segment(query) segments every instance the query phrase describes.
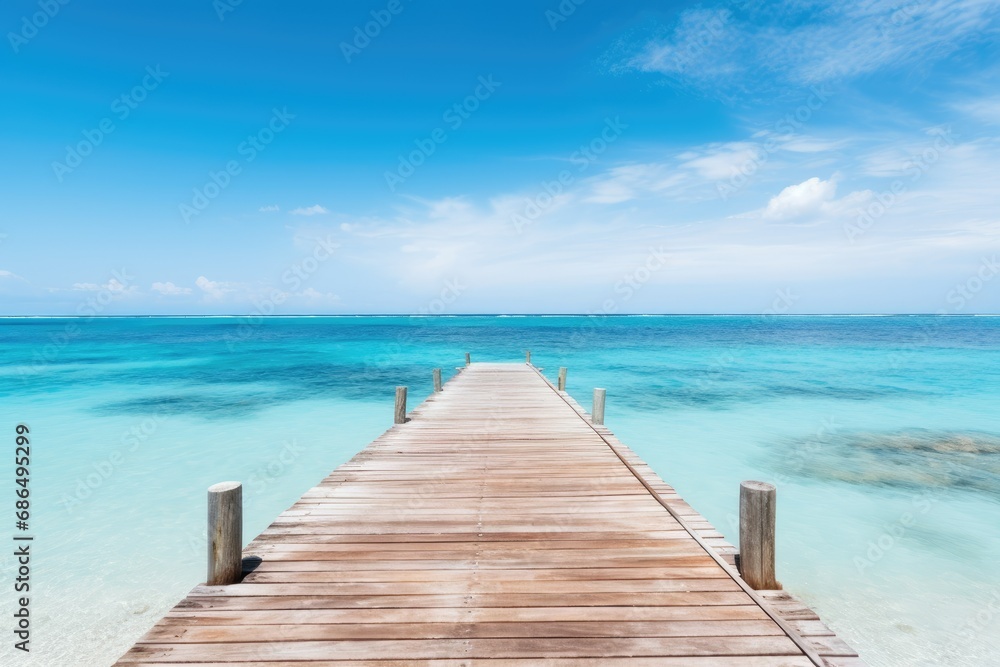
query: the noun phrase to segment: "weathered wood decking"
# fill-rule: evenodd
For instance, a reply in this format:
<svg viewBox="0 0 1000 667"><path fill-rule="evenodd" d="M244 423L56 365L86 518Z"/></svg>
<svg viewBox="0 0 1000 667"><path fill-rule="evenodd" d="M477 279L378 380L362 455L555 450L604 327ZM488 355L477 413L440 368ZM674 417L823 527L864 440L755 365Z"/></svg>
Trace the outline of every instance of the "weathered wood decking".
<svg viewBox="0 0 1000 667"><path fill-rule="evenodd" d="M246 667L426 665L438 667L689 666L861 666L855 652L832 634L811 611L782 592L750 593L729 565L734 548L603 426L592 426L578 405L526 365L472 364L410 415L410 422L393 427L304 496L247 547L244 555L262 560L238 585L196 588L130 650L117 664L241 664Z"/></svg>

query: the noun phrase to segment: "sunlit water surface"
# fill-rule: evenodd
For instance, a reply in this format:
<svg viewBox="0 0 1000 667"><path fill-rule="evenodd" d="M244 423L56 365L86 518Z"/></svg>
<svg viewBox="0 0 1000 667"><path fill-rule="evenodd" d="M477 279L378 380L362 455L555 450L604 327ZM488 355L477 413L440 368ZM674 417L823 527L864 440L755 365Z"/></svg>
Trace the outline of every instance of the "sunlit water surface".
<svg viewBox="0 0 1000 667"><path fill-rule="evenodd" d="M243 480L248 541L317 481L384 430L391 420L394 385L409 385L413 401L430 393L431 368L454 369L468 349L476 360L520 361L526 348L551 378L559 365L570 368L568 390L587 407L592 386L608 389L607 425L734 542L739 481L752 478L773 481L779 487L779 577L785 587L805 600L873 665L1000 665L1000 318L886 317L624 317L286 318L250 323L231 318L69 320L0 319L0 423L11 449L0 475L12 507L14 426L23 422L32 428L32 651L27 657L12 648L14 550L3 548L0 606L5 623L0 665L109 665L205 575L204 490L216 481ZM14 534L11 506L5 534Z"/></svg>

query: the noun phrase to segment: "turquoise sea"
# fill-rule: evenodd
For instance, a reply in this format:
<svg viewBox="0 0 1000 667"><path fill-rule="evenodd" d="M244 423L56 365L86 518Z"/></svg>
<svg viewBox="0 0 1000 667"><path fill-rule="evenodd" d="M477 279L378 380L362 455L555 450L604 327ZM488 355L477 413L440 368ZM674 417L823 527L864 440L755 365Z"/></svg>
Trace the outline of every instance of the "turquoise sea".
<svg viewBox="0 0 1000 667"><path fill-rule="evenodd" d="M431 392L431 368L442 367L447 378L470 350L474 361L522 361L525 348L551 378L559 366L569 367L568 391L587 407L593 386L607 388L607 425L734 542L739 481L756 478L778 484L778 575L785 587L805 600L872 665L1000 665L1000 317L869 317L652 316L604 317L448 317L0 319L0 424L10 449L0 468L8 538L14 534L14 427L22 422L31 428L32 652L15 660L12 637L14 558L3 548L0 614L6 620L0 665L109 665L204 576L205 489L216 481L244 481L248 541L305 491L391 424L395 385L409 385L412 405Z"/></svg>

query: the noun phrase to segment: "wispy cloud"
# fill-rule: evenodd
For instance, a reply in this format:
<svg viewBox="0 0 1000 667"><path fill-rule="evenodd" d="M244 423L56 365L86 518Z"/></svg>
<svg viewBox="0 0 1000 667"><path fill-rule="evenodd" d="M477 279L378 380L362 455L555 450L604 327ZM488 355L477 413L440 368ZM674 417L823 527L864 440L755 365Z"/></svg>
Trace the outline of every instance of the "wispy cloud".
<svg viewBox="0 0 1000 667"><path fill-rule="evenodd" d="M8 270L0 270L0 279L6 279L22 281L27 282L24 278Z"/></svg>
<svg viewBox="0 0 1000 667"><path fill-rule="evenodd" d="M954 108L984 123L991 125L1000 125L1000 96L989 96L979 99L975 99L955 104Z"/></svg>
<svg viewBox="0 0 1000 667"><path fill-rule="evenodd" d="M259 212L276 212L280 210L279 206L275 205L266 205L268 206L263 206L259 208Z"/></svg>
<svg viewBox="0 0 1000 667"><path fill-rule="evenodd" d="M317 204L309 207L300 207L292 210L289 212L293 215L311 216L315 215L328 214L329 212L327 209L320 205Z"/></svg>
<svg viewBox="0 0 1000 667"><path fill-rule="evenodd" d="M590 190L584 201L592 203L614 204L629 201L647 195L657 195L677 186L684 180L685 176L672 169L670 165L661 163L645 163L641 164L631 164L613 167L603 174L587 180Z"/></svg>
<svg viewBox="0 0 1000 667"><path fill-rule="evenodd" d="M87 283L75 283L71 286L73 291L82 291L93 292L106 291L118 296L131 295L139 293L138 287L133 285L127 285L115 278L111 278L108 282L103 284Z"/></svg>
<svg viewBox="0 0 1000 667"><path fill-rule="evenodd" d="M171 282L154 282L151 287L152 290L166 296L178 296L191 294L193 290L190 288L180 287Z"/></svg>
<svg viewBox="0 0 1000 667"><path fill-rule="evenodd" d="M806 86L915 65L925 67L948 56L967 42L990 39L1000 8L993 0L923 0L901 3L897 0L870 0L866 2L837 2L830 0L784 0L752 4L748 9L732 11L723 7L691 9L683 12L667 34L648 39L618 65L622 68L661 74L682 85L690 86L707 94L725 97L765 93L775 85Z"/></svg>

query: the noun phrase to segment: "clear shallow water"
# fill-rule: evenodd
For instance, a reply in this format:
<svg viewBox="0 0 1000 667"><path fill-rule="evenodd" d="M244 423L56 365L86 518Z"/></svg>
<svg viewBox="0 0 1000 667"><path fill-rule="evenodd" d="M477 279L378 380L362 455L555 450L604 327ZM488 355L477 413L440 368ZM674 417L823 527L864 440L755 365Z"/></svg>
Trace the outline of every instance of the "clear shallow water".
<svg viewBox="0 0 1000 667"><path fill-rule="evenodd" d="M207 485L230 478L244 481L248 539L329 472L390 425L394 385L409 384L413 402L430 393L430 368L459 366L467 349L479 360L520 361L527 347L549 377L562 365L570 367L568 390L588 407L593 386L608 388L607 424L734 542L739 481L752 477L779 484L779 577L787 588L806 600L873 665L1000 665L1000 410L1000 318L885 317L611 317L283 318L252 324L236 319L0 319L0 422L13 445L15 423L32 427L33 650L25 665L109 665L204 575L204 496ZM13 610L12 559L4 548L0 605L6 618ZM13 488L12 465L0 466L2 488ZM0 664L11 664L14 652L8 640L0 648Z"/></svg>

